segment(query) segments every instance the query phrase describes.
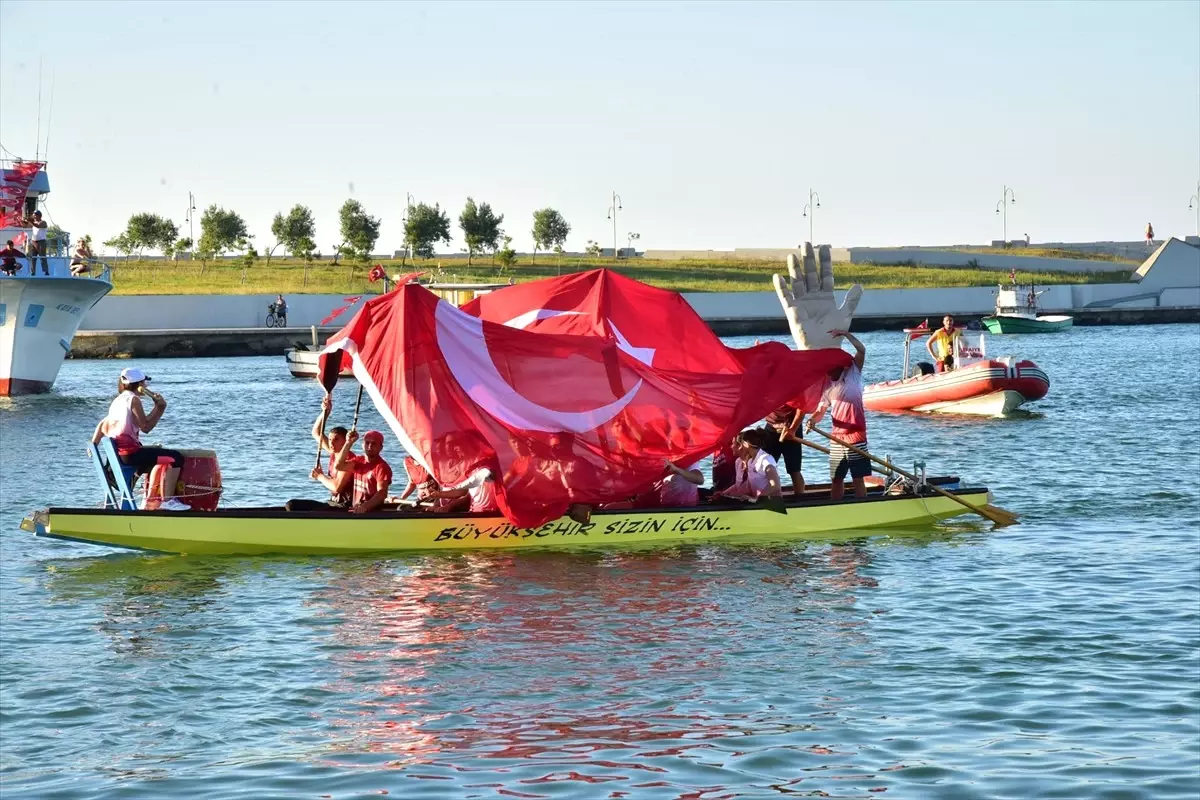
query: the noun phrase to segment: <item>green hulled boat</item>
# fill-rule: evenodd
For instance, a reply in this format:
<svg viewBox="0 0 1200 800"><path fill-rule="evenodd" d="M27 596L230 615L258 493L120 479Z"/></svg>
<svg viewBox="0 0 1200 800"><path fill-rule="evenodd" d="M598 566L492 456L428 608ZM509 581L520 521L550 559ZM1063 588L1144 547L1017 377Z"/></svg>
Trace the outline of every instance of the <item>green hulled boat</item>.
<svg viewBox="0 0 1200 800"><path fill-rule="evenodd" d="M1037 299L1040 294L1032 284L1022 297L1020 293L1023 288L1015 285L1006 287L1002 285L998 287L996 307L993 315L983 318L982 323L989 332L997 334L1046 333L1064 330L1073 325L1073 317L1066 315L1051 315L1039 316Z"/></svg>

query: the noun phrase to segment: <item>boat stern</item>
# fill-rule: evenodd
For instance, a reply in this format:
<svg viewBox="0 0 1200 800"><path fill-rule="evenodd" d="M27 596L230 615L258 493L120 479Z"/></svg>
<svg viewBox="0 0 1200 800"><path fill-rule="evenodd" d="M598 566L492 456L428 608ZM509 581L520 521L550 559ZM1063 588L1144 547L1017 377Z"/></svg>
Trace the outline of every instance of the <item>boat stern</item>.
<svg viewBox="0 0 1200 800"><path fill-rule="evenodd" d="M41 509L32 511L24 517L19 526L21 530L40 536L44 536L48 534L50 525L48 509Z"/></svg>

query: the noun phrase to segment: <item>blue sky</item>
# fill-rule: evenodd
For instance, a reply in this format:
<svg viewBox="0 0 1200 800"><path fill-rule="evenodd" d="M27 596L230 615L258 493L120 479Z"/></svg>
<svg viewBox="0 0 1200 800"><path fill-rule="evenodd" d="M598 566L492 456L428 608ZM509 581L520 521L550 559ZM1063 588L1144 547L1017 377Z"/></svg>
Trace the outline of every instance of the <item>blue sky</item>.
<svg viewBox="0 0 1200 800"><path fill-rule="evenodd" d="M814 238L837 245L983 243L1002 235L994 208L1006 183L1015 189L1008 233L1042 242L1140 238L1148 220L1160 235L1196 233L1188 202L1200 176L1200 2L1003 3L634 3L4 2L0 4L0 144L25 158L36 152L39 59L43 76L42 149L49 132L50 215L73 234L109 238L133 212L154 211L182 223L188 196L238 210L264 246L273 213L303 202L317 214L319 248L328 253L336 239L336 209L351 195L383 220L379 252L399 247L406 192L458 214L467 195L493 203L520 250L530 247L531 212L547 205L560 209L574 228L567 249L582 249L586 240L613 241L606 213L613 189L623 197L618 232L639 231L643 248L786 247L808 238L802 213L810 186L820 194Z"/></svg>

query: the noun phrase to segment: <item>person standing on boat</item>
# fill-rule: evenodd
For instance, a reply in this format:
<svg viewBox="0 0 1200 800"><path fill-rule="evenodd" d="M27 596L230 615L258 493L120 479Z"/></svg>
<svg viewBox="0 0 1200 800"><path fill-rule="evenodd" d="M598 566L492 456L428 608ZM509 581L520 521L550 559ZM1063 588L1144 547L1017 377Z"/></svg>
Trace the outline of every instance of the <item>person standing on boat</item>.
<svg viewBox="0 0 1200 800"><path fill-rule="evenodd" d="M1146 243L1148 247L1152 247L1154 240L1154 230L1151 223L1149 221L1146 226L1145 233L1145 237Z"/></svg>
<svg viewBox="0 0 1200 800"><path fill-rule="evenodd" d="M871 473L871 463L866 457L847 448L843 442L864 451L868 450L865 409L863 399L862 369L865 362L865 346L854 336L845 330L833 330L830 335L848 340L856 350L852 364L845 368L837 367L828 374L832 382L808 423L807 428L810 432L822 418L827 408L830 412L833 437L840 441L831 443L830 456L831 499L837 501L843 498L845 478L848 472L852 479L856 497L865 498L867 494L865 480ZM946 316L948 324L953 325L953 320Z"/></svg>
<svg viewBox="0 0 1200 800"><path fill-rule="evenodd" d="M795 435L803 420L804 412L789 405L784 405L767 416L765 420L767 424L762 430L763 447L777 462L782 457L787 472L791 478L794 495L799 496L803 494L805 487L803 475L801 471L804 447Z"/></svg>
<svg viewBox="0 0 1200 800"><path fill-rule="evenodd" d="M935 362L935 371L942 372L953 369L955 344L961 336L961 331L955 327L953 316L947 315L943 318L943 326L929 336L926 343L927 350Z"/></svg>
<svg viewBox="0 0 1200 800"><path fill-rule="evenodd" d="M137 473L148 473L163 459L169 459L171 466L163 472L159 495L163 498L159 510L188 511L191 507L174 497L174 490L184 463L184 456L179 451L156 447L142 447L139 434L152 432L168 406L163 396L146 388L151 378L138 368L126 368L119 377L118 395L111 403L106 417L97 425L90 442L97 446L104 437L111 438L121 463L134 468ZM154 409L148 414L144 410L141 397L150 397Z"/></svg>
<svg viewBox="0 0 1200 800"><path fill-rule="evenodd" d="M381 456L384 440L382 432L372 430L363 435L363 456L355 456L350 452L358 437L357 432L352 430L347 434L345 442L334 459L333 469L353 474L353 485L352 504L348 510L355 514L367 513L378 510L385 502L393 477L391 467Z"/></svg>
<svg viewBox="0 0 1200 800"><path fill-rule="evenodd" d="M35 267L36 257L40 256L43 274L49 276L47 253L47 223L43 220L41 211L35 211L31 217L25 221L31 228L31 239L29 247L30 271L31 278L35 273Z"/></svg>

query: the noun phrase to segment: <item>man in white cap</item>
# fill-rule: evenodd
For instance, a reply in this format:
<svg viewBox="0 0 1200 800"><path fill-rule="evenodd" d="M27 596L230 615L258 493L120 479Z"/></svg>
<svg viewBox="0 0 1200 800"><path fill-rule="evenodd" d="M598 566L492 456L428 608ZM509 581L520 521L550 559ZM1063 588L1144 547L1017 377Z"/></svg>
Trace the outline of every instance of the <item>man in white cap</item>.
<svg viewBox="0 0 1200 800"><path fill-rule="evenodd" d="M174 497L174 490L184 463L184 456L176 450L153 447L142 447L139 434L151 432L160 420L167 406L165 399L159 394L148 389L147 385L151 379L140 369L135 367L123 370L118 381L118 395L111 403L106 417L97 425L91 440L94 446L104 437L111 437L121 463L141 473L149 473L161 458L170 458L171 466L165 470L160 488L160 495L163 499L159 506L160 510L187 511L191 508ZM147 414L144 410L141 399L144 395L152 400L153 410Z"/></svg>

